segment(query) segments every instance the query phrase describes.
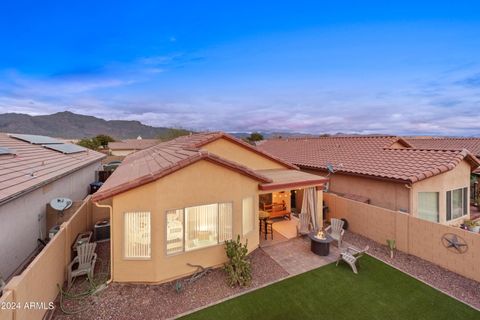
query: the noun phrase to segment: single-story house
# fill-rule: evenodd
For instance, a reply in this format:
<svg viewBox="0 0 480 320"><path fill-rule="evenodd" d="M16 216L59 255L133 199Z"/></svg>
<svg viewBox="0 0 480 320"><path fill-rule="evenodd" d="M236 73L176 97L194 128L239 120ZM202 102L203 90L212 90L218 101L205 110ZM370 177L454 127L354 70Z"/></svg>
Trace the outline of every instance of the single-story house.
<svg viewBox="0 0 480 320"><path fill-rule="evenodd" d="M146 149L151 147L161 142L161 140L155 139L144 139L140 136L135 139L126 139L121 141L109 142L108 147L111 156L126 156L137 151Z"/></svg>
<svg viewBox="0 0 480 320"><path fill-rule="evenodd" d="M258 148L299 166L303 171L329 177L328 190L356 200L392 210L405 212L424 219L446 224L458 224L470 216L469 198L470 174L480 166L479 160L466 149L454 150L416 148L403 138L392 136L333 136L326 137L290 138L266 140L258 144Z"/></svg>
<svg viewBox="0 0 480 320"><path fill-rule="evenodd" d="M99 169L103 154L55 139L49 137L21 134L12 134L0 133L0 264L0 273L6 280L35 252L38 246L37 238L43 240L47 238L46 221L46 206L53 199L57 197L65 197L75 200L81 200L88 194L89 184L95 181L95 172Z"/></svg>
<svg viewBox="0 0 480 320"><path fill-rule="evenodd" d="M311 219L316 223L322 223L321 209L323 184L328 180L320 176L302 172L297 166L273 156L230 135L220 132L186 135L129 155L91 199L98 205L110 206L111 214L111 280L118 282L164 282L187 275L195 271L188 263L208 267L222 265L227 260L223 243L240 235L242 242L248 242L248 250L252 251L259 246L259 197L269 193L274 202L277 194L282 201L289 202L291 198L284 196L291 190L306 189L311 196L308 205L315 213Z"/></svg>

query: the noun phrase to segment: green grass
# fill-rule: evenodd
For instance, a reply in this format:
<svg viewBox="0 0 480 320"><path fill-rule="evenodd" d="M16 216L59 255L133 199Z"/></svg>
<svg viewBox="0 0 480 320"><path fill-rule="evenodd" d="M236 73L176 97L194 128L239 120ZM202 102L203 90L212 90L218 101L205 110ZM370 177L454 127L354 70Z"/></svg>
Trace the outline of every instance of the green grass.
<svg viewBox="0 0 480 320"><path fill-rule="evenodd" d="M291 278L213 306L187 316L181 319L227 319L231 320L250 319L343 319L367 320L380 319L436 319L460 319L464 320L475 319L480 319L480 312L475 310L407 275L369 256L363 256L361 263L361 268L357 276L344 264L337 266L331 264Z"/></svg>

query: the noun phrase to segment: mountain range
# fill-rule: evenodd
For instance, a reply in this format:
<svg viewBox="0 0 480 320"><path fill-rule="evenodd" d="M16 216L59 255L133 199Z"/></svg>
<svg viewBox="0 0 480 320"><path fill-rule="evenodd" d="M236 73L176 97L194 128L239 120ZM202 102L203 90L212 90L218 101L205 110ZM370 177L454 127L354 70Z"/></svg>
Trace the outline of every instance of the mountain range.
<svg viewBox="0 0 480 320"><path fill-rule="evenodd" d="M95 136L99 134L105 134L117 139L135 138L142 135L142 138L160 138L170 133L173 129L164 127L156 127L145 125L138 121L124 120L109 120L109 121L92 116L77 114L67 111L47 115L31 116L26 114L10 113L0 114L0 132L31 134L42 135L67 139L78 139Z"/></svg>

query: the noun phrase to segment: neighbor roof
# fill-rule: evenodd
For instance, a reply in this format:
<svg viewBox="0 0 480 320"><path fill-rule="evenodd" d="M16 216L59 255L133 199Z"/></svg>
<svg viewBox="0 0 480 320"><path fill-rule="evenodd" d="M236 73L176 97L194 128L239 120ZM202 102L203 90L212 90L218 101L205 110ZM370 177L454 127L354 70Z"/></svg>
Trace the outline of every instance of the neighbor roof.
<svg viewBox="0 0 480 320"><path fill-rule="evenodd" d="M161 142L161 140L155 139L127 139L122 141L110 142L108 144L108 148L112 150L142 150L153 146L156 145Z"/></svg>
<svg viewBox="0 0 480 320"><path fill-rule="evenodd" d="M330 137L308 138L280 139L267 140L259 144L259 148L293 163L303 168L327 170L327 165L331 164L336 172L348 174L369 176L381 179L395 180L399 182L412 183L431 177L455 168L463 160L467 160L473 168L479 167L480 163L467 149L457 150L428 150L409 148L395 148L391 146L401 138L393 136L345 136L343 137Z"/></svg>
<svg viewBox="0 0 480 320"><path fill-rule="evenodd" d="M429 149L466 149L476 156L480 158L480 138L467 138L433 137L409 137L405 139L412 145L416 148Z"/></svg>
<svg viewBox="0 0 480 320"><path fill-rule="evenodd" d="M102 159L106 155L87 149L83 152L67 154L47 148L39 144L34 144L12 137L5 133L0 133L0 147L12 150L15 154L8 154L0 155L0 204L9 201L71 173Z"/></svg>
<svg viewBox="0 0 480 320"><path fill-rule="evenodd" d="M297 167L283 160L278 159L230 135L220 132L215 132L211 133L202 133L179 137L170 141L161 143L147 149L139 151L126 157L122 164L121 164L103 185L93 196L94 201L102 200L161 178L191 164L201 160L209 161L236 171L252 178L262 183L269 183L273 182L270 178L237 163L220 157L211 153L202 150L201 147L209 143L222 138L226 139L282 164L290 168L298 169Z"/></svg>

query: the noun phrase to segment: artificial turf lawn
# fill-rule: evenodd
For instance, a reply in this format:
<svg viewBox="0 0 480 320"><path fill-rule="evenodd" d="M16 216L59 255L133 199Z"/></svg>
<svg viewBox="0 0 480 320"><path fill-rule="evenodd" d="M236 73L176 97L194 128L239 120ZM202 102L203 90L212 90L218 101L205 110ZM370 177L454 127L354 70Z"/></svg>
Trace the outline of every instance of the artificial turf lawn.
<svg viewBox="0 0 480 320"><path fill-rule="evenodd" d="M480 312L442 293L370 256L365 256L361 259L359 274L355 275L346 264L342 264L336 267L334 263L282 281L199 311L182 318L190 320L197 319L260 319L369 319L412 319L416 320L425 319L438 319L459 320L480 319Z"/></svg>

